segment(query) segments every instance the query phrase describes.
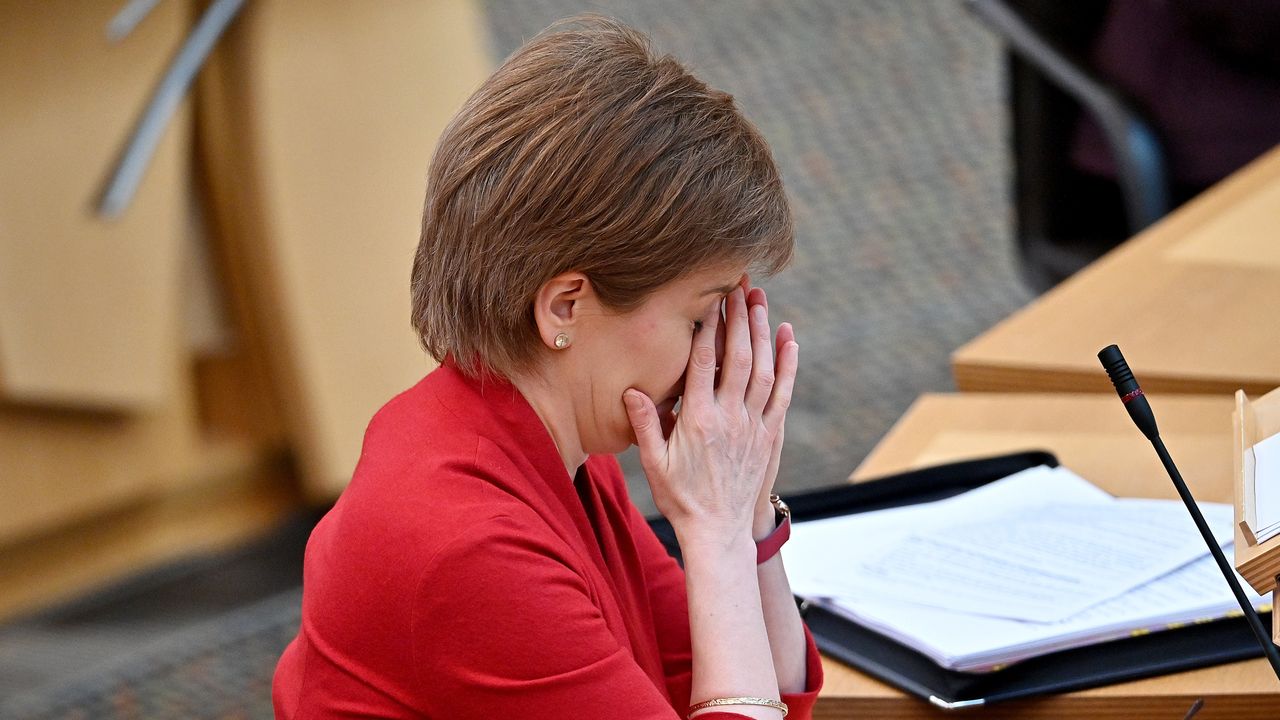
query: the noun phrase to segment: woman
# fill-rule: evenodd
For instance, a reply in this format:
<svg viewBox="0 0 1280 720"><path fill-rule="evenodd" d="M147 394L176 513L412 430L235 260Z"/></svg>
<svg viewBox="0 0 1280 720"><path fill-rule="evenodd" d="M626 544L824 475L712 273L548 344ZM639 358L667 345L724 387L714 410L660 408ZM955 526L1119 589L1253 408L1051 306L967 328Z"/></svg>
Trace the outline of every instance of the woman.
<svg viewBox="0 0 1280 720"><path fill-rule="evenodd" d="M777 548L790 528L783 505L771 496L799 351L791 327L783 323L772 339L765 294L749 285L747 270L777 271L793 253L790 214L769 149L726 94L708 88L669 57L653 57L643 36L611 20L583 18L550 29L513 54L463 107L442 136L429 173L422 233L412 275L414 321L425 347L443 365L381 409L370 423L352 483L311 536L306 555L302 628L279 662L273 688L277 717L586 718L808 718L822 677L818 654L796 610ZM614 454L636 443L656 504L679 536L685 570L672 561L629 500Z"/></svg>

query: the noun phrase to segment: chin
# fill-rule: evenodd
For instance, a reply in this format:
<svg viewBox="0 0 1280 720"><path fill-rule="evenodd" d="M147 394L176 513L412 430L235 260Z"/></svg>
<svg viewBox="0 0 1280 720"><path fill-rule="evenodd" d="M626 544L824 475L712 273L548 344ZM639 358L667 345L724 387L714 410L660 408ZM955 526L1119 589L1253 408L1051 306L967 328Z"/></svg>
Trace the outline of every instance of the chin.
<svg viewBox="0 0 1280 720"><path fill-rule="evenodd" d="M625 451L635 444L635 434L628 423L624 428L620 428L618 432L595 438L589 447L583 447L588 455L618 454Z"/></svg>
<svg viewBox="0 0 1280 720"><path fill-rule="evenodd" d="M618 454L627 450L631 447L636 444L633 431L628 430L626 436L610 440L602 445L600 449L593 452L592 454Z"/></svg>

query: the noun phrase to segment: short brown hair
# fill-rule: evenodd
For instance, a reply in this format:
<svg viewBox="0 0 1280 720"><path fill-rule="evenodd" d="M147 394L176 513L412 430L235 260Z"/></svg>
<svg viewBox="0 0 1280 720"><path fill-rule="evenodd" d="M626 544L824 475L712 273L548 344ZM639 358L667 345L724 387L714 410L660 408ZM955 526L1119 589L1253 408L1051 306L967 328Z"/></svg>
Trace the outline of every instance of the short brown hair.
<svg viewBox="0 0 1280 720"><path fill-rule="evenodd" d="M793 231L790 210L770 150L758 131L739 112L729 94L709 88L669 55L655 56L646 36L616 21L597 16L582 16L555 24L513 53L465 103L441 136L429 171L420 242L414 260L411 284L413 321L425 349L439 361L449 354L468 373L483 367L507 376L534 366L539 344L531 305L541 285L562 272L582 271L605 305L622 312L636 307L657 288L688 273L723 264L740 263L766 274L778 271L792 259Z"/></svg>

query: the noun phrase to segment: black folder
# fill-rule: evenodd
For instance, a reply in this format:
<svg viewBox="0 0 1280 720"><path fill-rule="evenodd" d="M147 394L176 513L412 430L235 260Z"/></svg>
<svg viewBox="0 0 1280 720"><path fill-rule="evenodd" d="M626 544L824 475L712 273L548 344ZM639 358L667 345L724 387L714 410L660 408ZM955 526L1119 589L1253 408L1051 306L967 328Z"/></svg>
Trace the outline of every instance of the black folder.
<svg viewBox="0 0 1280 720"><path fill-rule="evenodd" d="M821 651L874 677L946 710L1056 693L1060 693L1263 656L1245 619L1229 618L1047 654L989 673L967 673L943 669L928 657L896 641L816 605L799 602L805 620ZM932 467L863 482L820 489L786 498L796 521L813 520L943 499L1038 465L1058 466L1058 460L1049 452L1033 451ZM679 560L678 546L670 525L658 517L649 521L668 550Z"/></svg>

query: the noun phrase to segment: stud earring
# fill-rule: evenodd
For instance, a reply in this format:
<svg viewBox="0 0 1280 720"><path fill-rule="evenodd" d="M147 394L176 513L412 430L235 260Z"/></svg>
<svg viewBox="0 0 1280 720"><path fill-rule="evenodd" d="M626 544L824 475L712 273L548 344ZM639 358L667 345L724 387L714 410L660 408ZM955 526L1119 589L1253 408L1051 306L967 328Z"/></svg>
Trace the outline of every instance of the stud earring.
<svg viewBox="0 0 1280 720"><path fill-rule="evenodd" d="M570 343L570 339L566 333L558 333L554 339L554 346L558 349L563 349L568 347Z"/></svg>

